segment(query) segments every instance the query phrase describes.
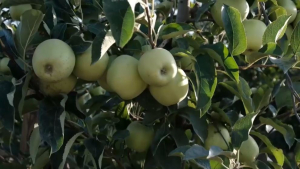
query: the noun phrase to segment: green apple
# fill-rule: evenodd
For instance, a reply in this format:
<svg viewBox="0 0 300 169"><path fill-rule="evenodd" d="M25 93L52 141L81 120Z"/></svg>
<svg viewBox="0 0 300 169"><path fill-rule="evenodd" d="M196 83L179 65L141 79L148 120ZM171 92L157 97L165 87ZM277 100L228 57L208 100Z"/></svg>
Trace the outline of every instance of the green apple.
<svg viewBox="0 0 300 169"><path fill-rule="evenodd" d="M54 96L61 94L67 94L73 90L76 84L77 80L77 79L74 75L70 75L70 76L66 78L56 82L52 82L40 81L40 88L41 92L45 94L45 95Z"/></svg>
<svg viewBox="0 0 300 169"><path fill-rule="evenodd" d="M90 92L92 96L97 96L106 94L105 93L105 89L104 89L100 86L96 86L96 87L89 89L89 93Z"/></svg>
<svg viewBox="0 0 300 169"><path fill-rule="evenodd" d="M212 16L214 20L219 26L224 27L221 15L222 13L222 8L223 4L225 4L232 7L236 8L240 13L241 15L241 19L244 20L245 20L249 13L249 6L246 0L216 0L216 3L212 6L211 11Z"/></svg>
<svg viewBox="0 0 300 169"><path fill-rule="evenodd" d="M100 79L107 67L109 61L109 57L107 53L106 53L97 61L93 64L91 64L92 62L92 44L85 52L80 55L76 57L76 62L73 73L74 73L74 75L86 81L96 81Z"/></svg>
<svg viewBox="0 0 300 169"><path fill-rule="evenodd" d="M138 63L138 71L142 79L148 84L154 86L163 86L167 84L176 76L177 72L177 67L176 62L173 56L168 50L161 48L157 48L148 51L143 54L140 59Z"/></svg>
<svg viewBox="0 0 300 169"><path fill-rule="evenodd" d="M147 151L151 144L154 137L154 131L152 127L148 127L144 125L137 121L133 121L135 122L132 122L128 125L127 130L128 130L130 134L125 140L127 146L137 152L143 152Z"/></svg>
<svg viewBox="0 0 300 169"><path fill-rule="evenodd" d="M259 153L259 148L255 140L249 135L247 140L242 143L240 149L239 154L239 158L240 162L246 163L250 163L254 161L258 155Z"/></svg>
<svg viewBox="0 0 300 169"><path fill-rule="evenodd" d="M107 72L107 84L111 87L113 91L119 95L122 99L126 100L130 100L136 97L142 93L147 87L147 84L143 81L138 72L138 63L139 61L133 57L128 55L122 55L118 57L111 63Z"/></svg>
<svg viewBox="0 0 300 169"><path fill-rule="evenodd" d="M149 89L152 96L161 104L165 106L170 106L178 103L184 99L187 96L189 88L188 79L188 78L183 70L178 68L177 74L176 75L167 85L163 86L149 86Z"/></svg>
<svg viewBox="0 0 300 169"><path fill-rule="evenodd" d="M257 51L263 46L262 41L263 36L265 31L267 27L264 22L261 21L256 19L250 19L248 20L244 20L243 23L246 35L247 41L247 50L243 53L245 54L249 54L252 52Z"/></svg>
<svg viewBox="0 0 300 169"><path fill-rule="evenodd" d="M22 4L20 5L10 6L10 8L9 12L11 16L12 19L15 20L19 21L22 14L26 11L32 9L32 6L29 4Z"/></svg>
<svg viewBox="0 0 300 169"><path fill-rule="evenodd" d="M0 62L0 73L6 74L10 74L11 72L10 67L9 69L8 64L10 60L9 58L5 57L6 58L2 58Z"/></svg>
<svg viewBox="0 0 300 169"><path fill-rule="evenodd" d="M56 82L66 78L70 76L73 71L75 64L75 55L72 49L68 44L61 40L57 39L48 39L50 40L46 40L39 44L35 50L33 55L32 62L33 69L35 73L42 81L49 82Z"/></svg>
<svg viewBox="0 0 300 169"><path fill-rule="evenodd" d="M204 145L207 150L210 149L211 146L217 146L224 150L227 150L229 148L226 143L227 142L229 146L230 141L231 143L231 138L229 133L227 129L223 126L219 124L214 124L216 125L210 124L208 126L208 135L205 141ZM224 141L225 138L226 142ZM219 130L220 132L220 133L218 132ZM218 131L217 129L218 127ZM224 136L224 139L223 138Z"/></svg>
<svg viewBox="0 0 300 169"><path fill-rule="evenodd" d="M191 70L189 71L193 70L195 62L192 57L182 57L177 63L178 67L179 67L184 70Z"/></svg>
<svg viewBox="0 0 300 169"><path fill-rule="evenodd" d="M100 86L104 89L109 92L113 92L112 88L107 84L107 71L109 68L111 64L117 57L116 55L111 55L109 58L109 62L106 69L98 81L97 81Z"/></svg>
<svg viewBox="0 0 300 169"><path fill-rule="evenodd" d="M281 6L286 9L287 15L291 15L291 17L288 22L288 23L292 23L295 19L297 15L297 8L295 4L292 0L277 0L277 4L280 6ZM277 18L272 18L273 20Z"/></svg>

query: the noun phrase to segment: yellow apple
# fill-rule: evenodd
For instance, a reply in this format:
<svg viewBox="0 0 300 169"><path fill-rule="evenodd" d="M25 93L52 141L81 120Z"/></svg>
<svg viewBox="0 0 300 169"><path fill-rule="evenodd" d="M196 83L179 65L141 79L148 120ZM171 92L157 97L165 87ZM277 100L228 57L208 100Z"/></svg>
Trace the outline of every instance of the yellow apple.
<svg viewBox="0 0 300 169"><path fill-rule="evenodd" d="M216 3L212 6L211 11L212 16L214 20L219 26L224 27L221 15L222 11L222 7L224 3L225 4L232 7L236 8L240 13L241 15L241 19L244 20L248 16L249 12L249 6L246 0L216 0Z"/></svg>
<svg viewBox="0 0 300 169"><path fill-rule="evenodd" d="M240 162L246 163L250 163L254 161L258 155L259 153L259 148L255 140L249 135L247 140L242 143L240 149L239 158Z"/></svg>
<svg viewBox="0 0 300 169"><path fill-rule="evenodd" d="M122 99L126 100L130 100L136 97L142 93L147 87L147 84L143 81L138 72L138 63L139 61L133 57L128 55L122 55L118 57L111 63L107 72L107 84L111 87L113 91L119 95Z"/></svg>
<svg viewBox="0 0 300 169"><path fill-rule="evenodd" d="M98 61L91 65L92 61L92 46L90 46L84 53L76 57L76 62L73 73L75 73L73 74L81 79L88 81L95 81L99 80L102 75L106 69L109 61L109 57L107 53L104 54Z"/></svg>
<svg viewBox="0 0 300 169"><path fill-rule="evenodd" d="M245 54L249 54L252 52L257 51L263 46L262 41L263 36L265 31L267 27L264 22L261 21L256 19L250 19L248 20L244 20L243 23L246 35L247 41L247 49L245 52Z"/></svg>
<svg viewBox="0 0 300 169"><path fill-rule="evenodd" d="M52 82L40 81L40 88L41 92L45 94L45 95L54 96L58 95L62 93L63 94L67 94L73 90L76 84L77 80L77 79L74 75L70 75L70 76L57 82Z"/></svg>
<svg viewBox="0 0 300 169"><path fill-rule="evenodd" d="M32 9L32 6L29 4L22 4L20 5L10 6L10 10L9 11L12 19L15 20L19 21L22 14L26 11Z"/></svg>
<svg viewBox="0 0 300 169"><path fill-rule="evenodd" d="M100 86L104 89L109 92L113 92L112 88L107 84L107 71L109 68L114 59L118 57L115 55L111 55L109 58L109 62L106 69L98 81L97 81Z"/></svg>
<svg viewBox="0 0 300 169"><path fill-rule="evenodd" d="M143 152L147 151L151 144L154 137L154 131L152 127L148 127L144 125L137 121L133 121L135 122L132 122L128 125L127 130L128 130L130 134L125 140L127 146L137 152Z"/></svg>
<svg viewBox="0 0 300 169"><path fill-rule="evenodd" d="M157 48L148 51L143 54L140 59L138 63L138 71L142 79L148 84L154 86L163 86L167 84L176 76L177 72L177 67L176 62L172 54L168 51L162 48Z"/></svg>
<svg viewBox="0 0 300 169"><path fill-rule="evenodd" d="M152 96L161 104L165 106L170 106L176 104L181 101L187 96L189 88L188 83L188 78L185 73L182 69L178 69L176 76L172 79L171 80L167 85L163 86L149 86L149 89Z"/></svg>
<svg viewBox="0 0 300 169"><path fill-rule="evenodd" d="M208 135L205 141L205 147L207 150L210 149L211 146L217 146L224 150L227 150L229 148L226 143L227 142L229 146L230 141L231 143L231 138L229 133L227 129L223 126L219 124L212 125L214 124L209 124L208 127ZM218 130L220 131L220 133L219 134ZM218 129L217 131L216 127L217 127ZM224 141L225 138L226 142ZM221 135L222 133L222 137ZM224 139L223 138L224 136Z"/></svg>
<svg viewBox="0 0 300 169"><path fill-rule="evenodd" d="M10 60L9 58L5 57L6 58L2 58L0 62L0 72L4 74L10 74L11 72L10 67L9 69L8 64Z"/></svg>
<svg viewBox="0 0 300 169"><path fill-rule="evenodd" d="M288 23L292 23L295 19L297 15L297 8L295 4L292 0L277 0L277 4L280 6L281 6L286 9L287 15L291 15L291 18L289 19ZM272 18L275 19L277 18Z"/></svg>
<svg viewBox="0 0 300 169"><path fill-rule="evenodd" d="M75 55L71 47L66 43L61 40L57 39L48 39L50 40L46 40L39 44L35 50L33 55L32 62L33 69L36 75L42 80L48 82L56 82L66 78L70 76L73 71L75 64Z"/></svg>

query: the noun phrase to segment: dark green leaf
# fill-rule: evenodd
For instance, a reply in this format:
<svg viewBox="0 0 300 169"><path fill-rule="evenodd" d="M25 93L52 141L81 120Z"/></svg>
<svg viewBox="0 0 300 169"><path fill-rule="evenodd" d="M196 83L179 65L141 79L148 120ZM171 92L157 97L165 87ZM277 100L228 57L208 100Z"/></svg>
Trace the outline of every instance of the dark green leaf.
<svg viewBox="0 0 300 169"><path fill-rule="evenodd" d="M65 32L67 29L67 24L65 23L59 23L55 25L51 31L51 37L55 39L59 39L63 40L65 37Z"/></svg>
<svg viewBox="0 0 300 169"><path fill-rule="evenodd" d="M14 129L14 116L15 118L14 112L14 108L10 102L9 104L9 101L7 97L7 94L9 94L13 85L11 82L5 81L0 81L0 120L3 126L8 130L12 132Z"/></svg>
<svg viewBox="0 0 300 169"><path fill-rule="evenodd" d="M33 164L35 164L36 158L38 151L41 141L41 139L39 131L39 127L35 127L32 132L30 137L29 146L30 157L31 157Z"/></svg>
<svg viewBox="0 0 300 169"><path fill-rule="evenodd" d="M87 149L97 163L96 162L97 168L100 168L101 166L102 165L97 162L102 161L102 157L103 157L104 150L106 146L104 143L100 142L94 138L89 138L85 140L84 139L84 144Z"/></svg>
<svg viewBox="0 0 300 169"><path fill-rule="evenodd" d="M87 41L84 40L82 36L78 35L74 35L68 40L67 44L68 43L73 50L75 54L75 55L79 55L83 53L91 46L91 42Z"/></svg>
<svg viewBox="0 0 300 169"><path fill-rule="evenodd" d="M261 109L269 104L272 91L272 88L267 85L262 85L264 86L259 87L255 93L254 92L253 99L253 103L255 108L255 112L259 112Z"/></svg>
<svg viewBox="0 0 300 169"><path fill-rule="evenodd" d="M99 60L108 50L115 42L115 40L112 35L112 32L110 30L106 32L103 30L104 31L99 31L99 33L98 33L93 41L92 48L92 64Z"/></svg>
<svg viewBox="0 0 300 169"><path fill-rule="evenodd" d="M190 160L200 158L205 158L209 155L209 151L207 150L203 147L199 145L196 144L194 145L187 150L184 155L185 155L184 158L184 160Z"/></svg>
<svg viewBox="0 0 300 169"><path fill-rule="evenodd" d="M258 52L275 56L282 56L283 52L281 48L274 42L270 42L266 44L260 49L259 50Z"/></svg>
<svg viewBox="0 0 300 169"><path fill-rule="evenodd" d="M295 53L300 52L300 22L298 22L295 27L292 33L290 43L294 53L297 54Z"/></svg>
<svg viewBox="0 0 300 169"><path fill-rule="evenodd" d="M183 157L186 151L192 147L188 145L184 145L186 146L182 146L178 147L170 152L169 155L170 156L176 156Z"/></svg>
<svg viewBox="0 0 300 169"><path fill-rule="evenodd" d="M156 131L154 139L152 143L151 148L153 155L155 155L161 142L170 134L170 130L168 126L168 123L163 123L165 124L162 124L160 128L159 127L158 131Z"/></svg>
<svg viewBox="0 0 300 169"><path fill-rule="evenodd" d="M176 144L178 147L181 146L188 145L189 143L189 141L184 131L185 130L179 129L174 129L171 131L171 135L174 140L175 140Z"/></svg>
<svg viewBox="0 0 300 169"><path fill-rule="evenodd" d="M185 34L190 31L194 29L193 28L191 25L184 23L171 23L169 24L164 26L160 31L160 32L159 36L163 39L168 39L177 37L177 36Z"/></svg>
<svg viewBox="0 0 300 169"><path fill-rule="evenodd" d="M18 5L31 3L30 4L42 5L44 2L43 0L6 0L8 1L4 0L6 1L1 1L2 3L1 8L2 8Z"/></svg>
<svg viewBox="0 0 300 169"><path fill-rule="evenodd" d="M195 18L195 22L198 22L204 13L210 9L210 5L214 3L212 2L207 3L201 4L203 5L199 8L197 10Z"/></svg>
<svg viewBox="0 0 300 169"><path fill-rule="evenodd" d="M123 140L127 138L130 134L128 130L118 130L120 131L116 131L113 135L113 140Z"/></svg>
<svg viewBox="0 0 300 169"><path fill-rule="evenodd" d="M224 4L223 7L224 7L222 11L222 20L224 24L225 32L226 30L227 37L229 40L229 51L230 49L232 55L234 56L238 55L242 53L246 50L247 46L247 43L246 34L243 26L240 12L235 8Z"/></svg>
<svg viewBox="0 0 300 169"><path fill-rule="evenodd" d="M168 156L168 152L170 152L168 145L164 140L159 146L155 155L154 158L158 163L162 169L181 169L181 161L180 157ZM152 167L151 169L153 169Z"/></svg>

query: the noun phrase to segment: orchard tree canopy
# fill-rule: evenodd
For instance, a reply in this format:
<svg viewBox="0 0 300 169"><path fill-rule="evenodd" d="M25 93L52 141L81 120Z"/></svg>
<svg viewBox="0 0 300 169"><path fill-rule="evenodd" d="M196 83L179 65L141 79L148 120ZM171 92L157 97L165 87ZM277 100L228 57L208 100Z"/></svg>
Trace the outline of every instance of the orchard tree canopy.
<svg viewBox="0 0 300 169"><path fill-rule="evenodd" d="M1 0L0 55L0 169L243 169L297 169L300 165L300 118L298 113L300 100L300 12L300 0L137 0Z"/></svg>

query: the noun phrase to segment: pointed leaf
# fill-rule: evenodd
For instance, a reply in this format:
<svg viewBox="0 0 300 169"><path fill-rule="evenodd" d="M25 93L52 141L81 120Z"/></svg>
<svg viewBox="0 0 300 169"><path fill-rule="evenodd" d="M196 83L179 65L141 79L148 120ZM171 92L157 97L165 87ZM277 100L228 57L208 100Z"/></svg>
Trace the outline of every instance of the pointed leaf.
<svg viewBox="0 0 300 169"><path fill-rule="evenodd" d="M94 159L96 163L98 169L100 167L98 162L101 158L102 160L103 155L106 145L102 142L100 142L94 138L89 138L85 140L84 143L85 146Z"/></svg>
<svg viewBox="0 0 300 169"><path fill-rule="evenodd" d="M283 70L284 73L287 73L290 68L291 68L299 62L300 61L297 61L295 57L287 57L289 56L280 58L271 57L271 56L269 57L271 62L278 66L281 70Z"/></svg>
<svg viewBox="0 0 300 169"><path fill-rule="evenodd" d="M165 25L160 31L160 32L159 36L163 39L168 39L177 37L177 36L185 34L190 31L194 29L193 28L191 25L184 23L172 23Z"/></svg>
<svg viewBox="0 0 300 169"><path fill-rule="evenodd" d="M295 27L292 33L290 42L291 46L292 49L295 54L298 52L300 52L300 22L298 22Z"/></svg>
<svg viewBox="0 0 300 169"><path fill-rule="evenodd" d="M165 124L162 124L160 128L159 127L158 131L156 131L153 141L151 145L151 149L154 156L161 142L170 134L170 130L168 126L168 123L163 123Z"/></svg>
<svg viewBox="0 0 300 169"><path fill-rule="evenodd" d="M289 20L291 16L285 15L281 15L273 22L269 25L268 26L264 33L263 38L263 45L268 44L266 43L272 42L276 43L276 42L279 38L282 33L283 31L284 33L286 26L287 28L288 20Z"/></svg>
<svg viewBox="0 0 300 169"><path fill-rule="evenodd" d="M205 158L209 155L209 151L207 150L202 146L196 144L194 145L185 152L184 160L190 160L200 158Z"/></svg>
<svg viewBox="0 0 300 169"><path fill-rule="evenodd" d="M170 152L169 155L170 156L176 156L183 157L186 151L192 147L189 145L184 145L186 146L182 146L178 147Z"/></svg>
<svg viewBox="0 0 300 169"><path fill-rule="evenodd" d="M35 164L36 158L38 151L41 141L41 139L39 131L39 127L37 125L33 130L31 135L30 137L29 146L30 156L32 160L33 164Z"/></svg>
<svg viewBox="0 0 300 169"><path fill-rule="evenodd" d="M266 44L260 49L259 50L258 52L270 55L277 56L282 56L283 52L281 48L279 47L281 46L276 45L278 44L274 42L270 42Z"/></svg>

